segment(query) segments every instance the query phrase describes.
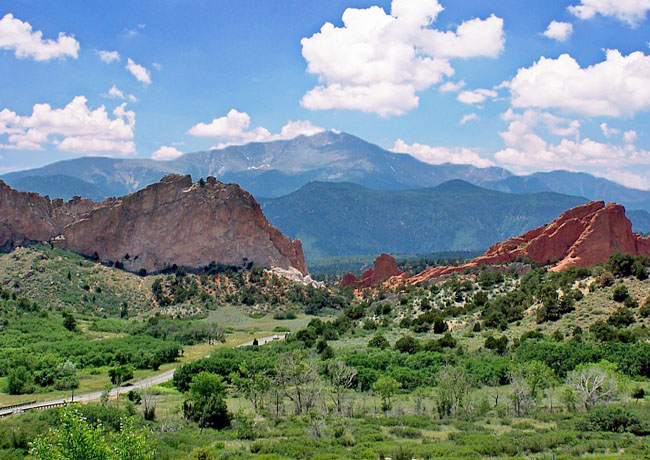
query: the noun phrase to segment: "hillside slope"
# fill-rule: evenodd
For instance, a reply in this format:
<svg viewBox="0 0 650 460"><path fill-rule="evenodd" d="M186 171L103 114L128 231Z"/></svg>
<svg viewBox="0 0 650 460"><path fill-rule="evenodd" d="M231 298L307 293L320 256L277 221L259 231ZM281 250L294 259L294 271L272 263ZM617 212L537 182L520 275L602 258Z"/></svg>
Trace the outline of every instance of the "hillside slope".
<svg viewBox="0 0 650 460"><path fill-rule="evenodd" d="M427 253L458 250L483 250L495 242L529 230L553 219L567 209L586 202L583 198L547 192L527 195L503 193L484 189L459 180L453 180L433 188L403 191L383 191L369 189L355 184L314 182L289 195L280 198L261 200L261 204L268 219L284 233L301 239L307 258L361 254L396 253Z"/></svg>

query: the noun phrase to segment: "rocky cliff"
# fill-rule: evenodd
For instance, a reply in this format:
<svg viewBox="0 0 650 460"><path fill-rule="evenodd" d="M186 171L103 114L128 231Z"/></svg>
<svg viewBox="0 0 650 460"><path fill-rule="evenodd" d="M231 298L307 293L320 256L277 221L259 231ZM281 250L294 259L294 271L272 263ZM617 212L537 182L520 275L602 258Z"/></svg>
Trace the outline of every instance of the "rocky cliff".
<svg viewBox="0 0 650 460"><path fill-rule="evenodd" d="M415 284L444 275L460 272L483 265L501 264L527 258L541 265L553 264L551 270L562 271L573 266L586 267L605 262L614 253L650 256L650 240L632 232L630 222L625 216L625 210L623 206L613 203L605 204L601 201L588 203L568 210L551 223L521 235L493 245L484 254L461 266L434 267L407 279L408 284Z"/></svg>
<svg viewBox="0 0 650 460"><path fill-rule="evenodd" d="M51 201L48 197L44 197L35 193L21 192L13 189L0 179L0 248L7 248L31 242L48 240L62 231L65 225L75 220L79 215L92 209L95 205L92 201L81 199L77 197L67 202L60 200Z"/></svg>
<svg viewBox="0 0 650 460"><path fill-rule="evenodd" d="M175 265L181 267L202 267L212 262L238 266L247 263L262 267L274 267L308 274L300 241L289 239L267 221L258 204L249 193L234 184L224 184L212 178L192 184L191 176L168 175L159 182L133 194L95 204L89 200L53 201L35 194L16 191L0 183L0 244L12 246L32 241L50 240L59 247L104 261L119 262L126 270L156 272Z"/></svg>
<svg viewBox="0 0 650 460"><path fill-rule="evenodd" d="M357 279L355 275L350 273L344 275L340 283L340 287L344 288L346 287L363 288L378 284L392 277L400 276L402 273L399 269L395 260L393 257L387 254L382 254L375 259L372 268L364 272L360 279Z"/></svg>

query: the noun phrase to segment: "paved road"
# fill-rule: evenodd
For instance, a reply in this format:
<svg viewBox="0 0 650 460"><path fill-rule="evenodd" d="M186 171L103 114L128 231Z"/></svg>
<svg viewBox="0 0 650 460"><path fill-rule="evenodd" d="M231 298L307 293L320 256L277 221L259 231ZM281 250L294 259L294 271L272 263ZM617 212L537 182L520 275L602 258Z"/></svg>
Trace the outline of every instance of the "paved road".
<svg viewBox="0 0 650 460"><path fill-rule="evenodd" d="M164 372L136 382L132 384L115 388L110 391L110 396L114 396L133 390L138 390L164 383L172 379L176 368L174 368ZM72 398L62 398L53 400L39 402L5 410L0 410L0 417L6 416L18 410L18 412L43 406L61 404L68 402L72 402ZM98 391L74 396L74 402L87 402L99 400L103 392ZM271 342L284 339L286 335L274 335L268 337L258 338L258 344L261 345ZM237 347L251 346L254 342L252 340Z"/></svg>

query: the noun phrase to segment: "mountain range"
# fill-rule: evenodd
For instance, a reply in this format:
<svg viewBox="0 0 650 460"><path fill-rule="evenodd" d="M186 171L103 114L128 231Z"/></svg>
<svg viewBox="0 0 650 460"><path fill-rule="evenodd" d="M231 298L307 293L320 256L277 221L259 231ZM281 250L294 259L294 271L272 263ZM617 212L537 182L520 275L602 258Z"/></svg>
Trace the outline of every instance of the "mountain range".
<svg viewBox="0 0 650 460"><path fill-rule="evenodd" d="M433 165L422 162L409 155L393 153L349 134L329 131L309 136L299 136L293 139L261 143L257 142L210 151L189 153L169 162L144 159L121 159L89 157L57 162L40 168L6 174L0 178L12 186L24 185L27 177L58 176L69 176L91 184L103 191L106 197L126 195L158 181L168 173L189 174L195 177L213 176L223 182L235 182L257 197L278 197L292 192L311 181L353 182L375 189L400 190L434 186L452 179L462 179L479 185L498 181L512 175L507 170L495 167L479 168L469 165L457 165L451 164ZM60 189L57 197L68 198L73 190L85 191L78 182ZM38 181L32 179L29 191L37 191Z"/></svg>
<svg viewBox="0 0 650 460"><path fill-rule="evenodd" d="M307 259L317 259L326 257L363 254L394 253L416 253L423 254L444 251L482 251L494 243L525 232L552 220L565 210L587 202L585 198L549 192L526 194L514 194L485 189L461 180L453 180L431 188L400 191L373 190L353 183L313 182L286 196L270 199L260 199L263 211L272 224L292 238L300 238Z"/></svg>
<svg viewBox="0 0 650 460"><path fill-rule="evenodd" d="M268 142L255 142L244 145L184 154L175 160L161 161L146 159L120 159L100 157L86 157L53 163L39 168L9 173L0 178L18 190L33 191L52 197L68 199L77 195L97 200L131 193L158 181L167 173L189 174L195 177L213 176L222 181L237 183L257 197L275 198L294 192L311 181L348 182L379 190L402 190L431 187L453 179L460 179L486 188L512 193L556 192L595 200L614 201L624 205L630 210L638 209L650 211L650 191L632 189L606 179L595 177L589 174L564 171L541 172L526 176L517 176L499 167L479 168L469 165L449 164L431 165L406 154L394 153L347 133L328 131L309 136L299 136L293 139Z"/></svg>

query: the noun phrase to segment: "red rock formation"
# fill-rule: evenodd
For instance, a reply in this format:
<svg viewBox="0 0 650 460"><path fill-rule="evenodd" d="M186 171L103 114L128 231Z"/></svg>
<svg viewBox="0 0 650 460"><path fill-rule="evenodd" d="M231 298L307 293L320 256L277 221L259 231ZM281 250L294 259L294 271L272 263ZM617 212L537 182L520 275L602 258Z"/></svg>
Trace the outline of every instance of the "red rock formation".
<svg viewBox="0 0 650 460"><path fill-rule="evenodd" d="M98 204L77 198L65 203L61 200L52 201L33 193L17 192L0 181L0 245L17 245L25 242L50 240L59 247L88 256L96 255L101 260L119 262L128 270L154 272L175 265L185 267L202 267L212 262L238 266L247 261L261 267L275 267L286 270L296 270L304 275L308 273L300 241L289 239L267 221L259 205L250 194L235 184L224 184L211 177L205 182L193 184L190 176L169 175L159 182L128 196L107 200Z"/></svg>
<svg viewBox="0 0 650 460"><path fill-rule="evenodd" d="M355 275L351 273L346 273L341 280L339 284L340 287L343 288L354 286L357 281L357 279Z"/></svg>
<svg viewBox="0 0 650 460"><path fill-rule="evenodd" d="M434 267L409 278L406 283L415 284L445 275L460 272L483 265L510 263L519 258L527 258L541 265L556 264L551 270L562 271L572 266L586 267L605 262L612 254L621 253L650 256L650 240L632 232L630 222L625 216L625 210L623 206L613 203L605 204L601 201L585 204L568 210L550 224L543 226L524 234L493 245L484 254L461 266Z"/></svg>
<svg viewBox="0 0 650 460"><path fill-rule="evenodd" d="M18 191L13 189L0 179L0 247L8 248L27 243L45 241L60 233L65 225L76 219L78 215L92 208L94 204L91 200L82 200L77 197L69 202L58 200L51 201L48 197L44 197L35 193Z"/></svg>
<svg viewBox="0 0 650 460"><path fill-rule="evenodd" d="M364 288L379 284L392 277L400 276L402 273L397 266L395 259L391 256L387 254L382 254L376 258L373 264L373 268L367 270L359 280L353 274L349 273L344 276L340 283L340 287L347 287L351 286L357 288Z"/></svg>

